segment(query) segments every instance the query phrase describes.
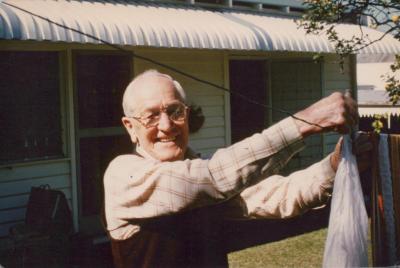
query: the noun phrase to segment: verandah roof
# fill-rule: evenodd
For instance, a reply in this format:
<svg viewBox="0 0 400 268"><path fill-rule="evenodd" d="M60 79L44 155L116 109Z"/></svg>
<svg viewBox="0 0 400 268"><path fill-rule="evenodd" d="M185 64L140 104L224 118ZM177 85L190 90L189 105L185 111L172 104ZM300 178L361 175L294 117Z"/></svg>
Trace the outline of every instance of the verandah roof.
<svg viewBox="0 0 400 268"><path fill-rule="evenodd" d="M113 44L121 45L174 48L220 49L233 50L269 51L325 52L329 53L335 51L325 36L306 35L304 30L298 28L294 20L289 18L275 17L267 14L243 12L228 10L212 10L199 7L191 7L147 2L111 1L21 0L4 0L0 5L0 39L13 40L30 40L43 41L87 43L100 44L100 41L58 26L9 6L4 3L12 4L54 21L62 25L76 29ZM400 43L391 36L386 36L383 40L364 49L359 53L400 53ZM341 33L348 35L359 31L359 27L355 25L342 25L338 28ZM364 26L363 33L368 34L370 39L378 38L382 33Z"/></svg>

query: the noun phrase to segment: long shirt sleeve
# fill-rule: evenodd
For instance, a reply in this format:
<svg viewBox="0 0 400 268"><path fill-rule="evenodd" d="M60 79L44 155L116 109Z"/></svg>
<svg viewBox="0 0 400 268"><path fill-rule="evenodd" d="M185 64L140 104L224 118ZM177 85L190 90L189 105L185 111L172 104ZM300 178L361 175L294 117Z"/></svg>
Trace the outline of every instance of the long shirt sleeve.
<svg viewBox="0 0 400 268"><path fill-rule="evenodd" d="M323 206L331 195L335 174L330 163L330 155L319 162L314 164L306 169L295 172L286 177L278 175L273 175L257 184L244 190L240 195L242 202L245 206L245 216L252 218L287 218L299 215L307 211L308 209Z"/></svg>
<svg viewBox="0 0 400 268"><path fill-rule="evenodd" d="M161 162L134 155L126 155L118 157L112 161L106 171L104 179L107 228L114 238L123 239L138 231L138 227L131 224L136 219L140 219L161 216L183 211L188 209L216 203L238 195L246 188L250 187L248 192L242 193L250 216L274 215L280 217L275 211L284 211L282 203L274 202L279 208L257 202L252 197L251 191L261 196L264 188L274 187L276 182L282 190L280 194L274 194L274 199L286 198L284 188L294 191L295 187L291 178L285 183L277 177L272 177L273 184L265 187L256 184L260 181L277 173L293 155L304 147L304 143L293 119L287 118L258 134L252 136L227 148L218 150L209 160L198 159L169 162ZM298 203L292 207L294 211L307 204L294 200ZM315 177L311 176L309 180L313 181ZM291 212L287 210L282 216Z"/></svg>

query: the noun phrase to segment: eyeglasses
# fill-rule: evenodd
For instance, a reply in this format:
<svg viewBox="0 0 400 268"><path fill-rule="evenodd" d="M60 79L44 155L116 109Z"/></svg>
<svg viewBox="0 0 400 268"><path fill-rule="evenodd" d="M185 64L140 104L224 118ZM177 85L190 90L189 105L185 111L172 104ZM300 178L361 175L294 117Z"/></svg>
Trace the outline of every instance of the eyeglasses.
<svg viewBox="0 0 400 268"><path fill-rule="evenodd" d="M165 112L170 120L174 122L181 122L185 120L186 118L188 107L182 103L175 103L165 107L161 107L159 111L153 112L148 113L150 114L141 115L140 117L130 116L130 118L132 118L136 120L140 123L145 127L147 128L154 127L158 125L161 117L161 112Z"/></svg>

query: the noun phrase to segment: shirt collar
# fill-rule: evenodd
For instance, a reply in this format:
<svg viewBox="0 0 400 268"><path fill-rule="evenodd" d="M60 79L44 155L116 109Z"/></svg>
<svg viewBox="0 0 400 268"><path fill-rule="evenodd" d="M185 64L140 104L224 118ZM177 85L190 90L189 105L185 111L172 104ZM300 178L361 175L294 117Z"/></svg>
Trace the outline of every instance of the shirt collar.
<svg viewBox="0 0 400 268"><path fill-rule="evenodd" d="M160 162L160 161L156 159L149 154L137 143L136 146L135 150L137 154L138 154L144 158L153 160L159 162Z"/></svg>

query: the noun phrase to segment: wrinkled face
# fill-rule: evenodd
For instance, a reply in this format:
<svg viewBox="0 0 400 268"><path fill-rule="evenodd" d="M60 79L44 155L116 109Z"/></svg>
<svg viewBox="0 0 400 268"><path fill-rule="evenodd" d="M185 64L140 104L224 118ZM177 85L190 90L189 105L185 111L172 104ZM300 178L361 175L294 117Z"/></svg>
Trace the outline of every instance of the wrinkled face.
<svg viewBox="0 0 400 268"><path fill-rule="evenodd" d="M182 160L186 151L188 142L189 131L187 118L178 122L170 120L168 116L165 112L161 112L159 122L157 126L150 127L146 127L138 120L128 117L123 117L122 120L131 137L132 141L139 143L141 147L152 157L161 161L169 161ZM133 101L134 113L134 117L145 117L151 114L159 113L162 109L182 101L179 94L174 87L173 82L166 78L155 76L140 82L140 90L136 90Z"/></svg>

